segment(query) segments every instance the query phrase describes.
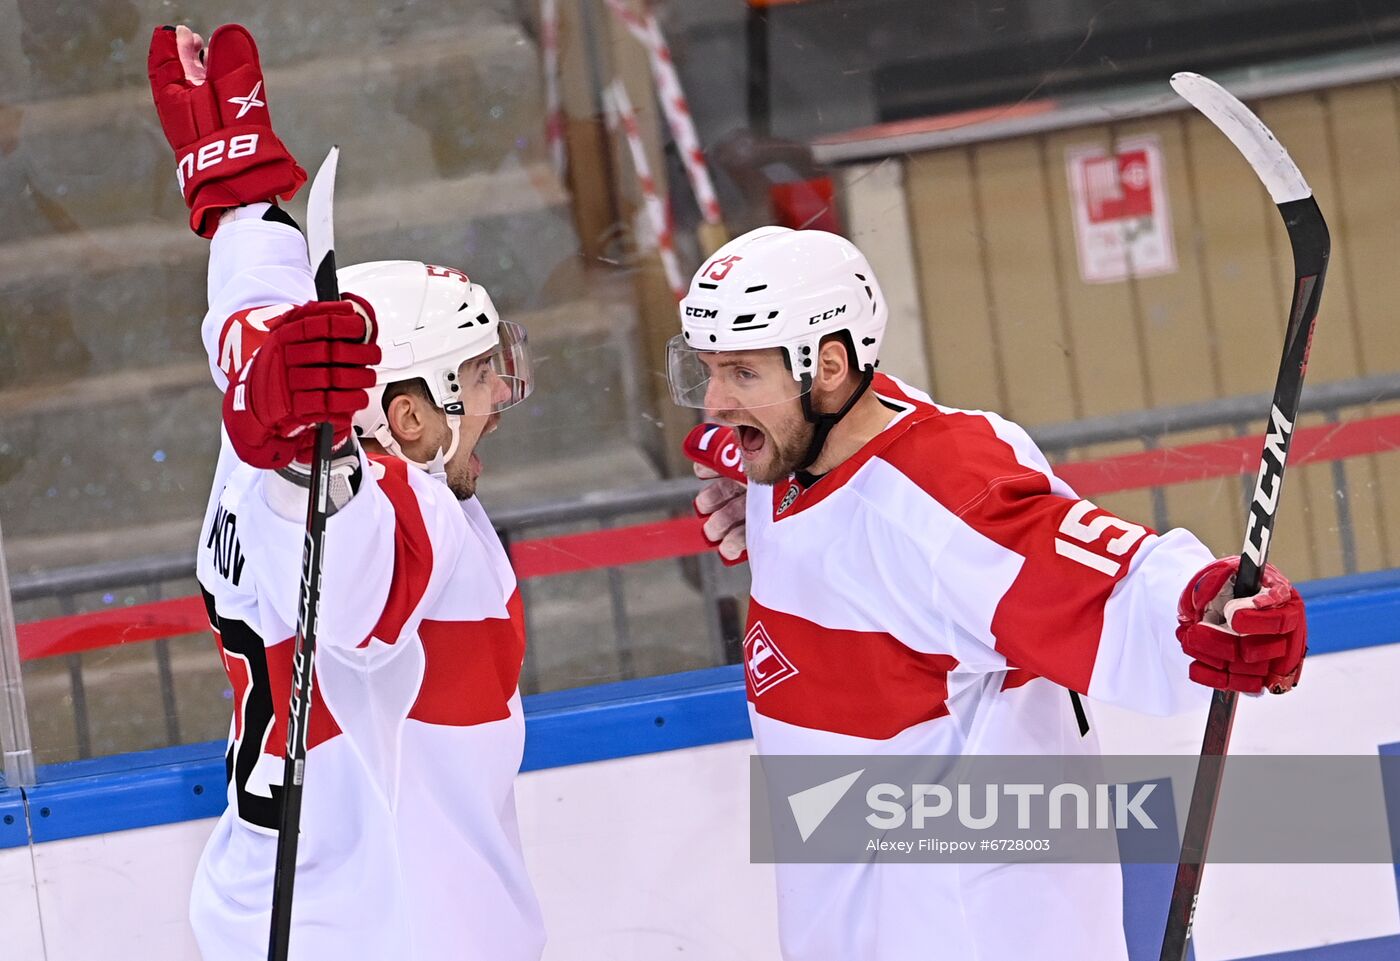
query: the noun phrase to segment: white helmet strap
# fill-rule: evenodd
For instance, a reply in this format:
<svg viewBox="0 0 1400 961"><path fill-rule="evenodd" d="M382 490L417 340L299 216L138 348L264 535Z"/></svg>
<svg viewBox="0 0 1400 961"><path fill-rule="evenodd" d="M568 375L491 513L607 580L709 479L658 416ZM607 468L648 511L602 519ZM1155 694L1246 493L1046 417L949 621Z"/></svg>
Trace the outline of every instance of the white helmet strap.
<svg viewBox="0 0 1400 961"><path fill-rule="evenodd" d="M426 462L420 462L406 455L401 446L386 423L381 423L374 431L375 440L390 454L427 473L434 478L446 484L447 478L446 464L455 455L460 443L460 430L461 414L445 414L451 435L451 440L446 452L440 447L435 455Z"/></svg>

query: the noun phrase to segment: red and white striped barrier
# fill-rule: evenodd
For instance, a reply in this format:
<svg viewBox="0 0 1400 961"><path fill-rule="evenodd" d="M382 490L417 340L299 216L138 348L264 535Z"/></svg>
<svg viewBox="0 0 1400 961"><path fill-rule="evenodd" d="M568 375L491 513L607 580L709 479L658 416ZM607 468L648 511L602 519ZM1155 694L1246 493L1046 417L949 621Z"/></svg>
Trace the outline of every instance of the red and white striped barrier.
<svg viewBox="0 0 1400 961"><path fill-rule="evenodd" d="M557 176L562 180L566 171L566 161L564 131L564 116L559 87L559 21L557 0L541 0L541 35L546 106L546 145L552 166Z"/></svg>
<svg viewBox="0 0 1400 961"><path fill-rule="evenodd" d="M633 12L623 0L606 0L608 7L632 35L646 48L656 91L669 127L685 165L687 176L704 220L707 224L720 224L721 211L705 158L668 45L654 16L650 13L640 16Z"/></svg>
<svg viewBox="0 0 1400 961"><path fill-rule="evenodd" d="M675 252L667 209L658 191L640 135L635 113L625 88L620 79L616 79L604 90L604 103L609 130L615 130L620 125L626 136L635 172L643 198L645 209L668 282L678 300L684 295L686 289Z"/></svg>

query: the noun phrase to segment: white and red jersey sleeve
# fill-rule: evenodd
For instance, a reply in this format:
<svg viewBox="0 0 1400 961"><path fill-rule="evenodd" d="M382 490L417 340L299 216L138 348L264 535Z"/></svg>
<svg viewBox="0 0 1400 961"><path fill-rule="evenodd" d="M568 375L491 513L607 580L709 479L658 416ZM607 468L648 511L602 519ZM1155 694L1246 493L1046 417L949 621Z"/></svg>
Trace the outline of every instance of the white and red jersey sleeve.
<svg viewBox="0 0 1400 961"><path fill-rule="evenodd" d="M1172 713L1198 705L1209 693L1188 681L1185 658L1174 636L1176 601L1190 577L1213 558L1196 538L1182 529L1160 535L1082 499L1058 477L1024 430L994 414L939 409L877 456L926 497L906 499L904 517L922 517L922 524L904 525L904 531L926 551L937 542L931 601L1012 666L1096 698L1148 713Z"/></svg>
<svg viewBox="0 0 1400 961"><path fill-rule="evenodd" d="M416 630L425 610L433 605L454 571L464 545L474 539L460 506L447 487L396 458L370 458L361 453L361 487L341 509L327 519L318 634L327 646L375 654ZM268 487L290 483L272 472L260 471L254 480L229 486L244 491L235 505L242 547L266 618L272 616L285 627L295 626L305 534L305 518L289 516L274 506Z"/></svg>
<svg viewBox="0 0 1400 961"><path fill-rule="evenodd" d="M1200 706L1210 693L1187 679L1187 661L1174 636L1176 600L1189 578L1212 558L1195 537L1179 529L1162 536L1080 499L1054 472L1024 430L994 414L938 407L892 378L879 375L874 389L897 416L881 434L836 469L806 488L796 480L769 487L750 483L747 528L754 582L753 599L774 642L763 650L786 650L832 631L858 632L865 640L859 646L836 638L792 665L806 677L758 697L760 711L790 700L796 723L825 724L805 717L798 703L830 705L859 694L839 679L872 667L866 661L883 650L889 662L878 670L891 683L877 711L853 702L850 713L866 720L854 728L834 725L842 733L886 737L943 708L926 702L927 686L910 681L917 673L1004 674L1009 688L1039 676L1081 693L1143 712L1168 714ZM924 705L923 711L891 712L889 706L905 702ZM803 624L774 632L772 624L794 617ZM824 669L831 672L830 685L816 683ZM944 658L935 665L909 658ZM774 654L758 666L772 668Z"/></svg>
<svg viewBox="0 0 1400 961"><path fill-rule="evenodd" d="M204 318L201 331L215 382L221 391L267 336L266 322L295 306L315 299L315 287L305 240L300 232L287 224L260 219L268 204L257 204L239 210L222 224L211 242L207 284L209 308Z"/></svg>

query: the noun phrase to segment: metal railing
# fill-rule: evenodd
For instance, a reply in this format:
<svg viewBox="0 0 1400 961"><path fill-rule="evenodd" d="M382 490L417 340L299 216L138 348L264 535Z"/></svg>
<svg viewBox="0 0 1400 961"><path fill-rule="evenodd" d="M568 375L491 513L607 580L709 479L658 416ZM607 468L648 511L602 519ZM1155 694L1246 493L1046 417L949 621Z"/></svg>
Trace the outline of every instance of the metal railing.
<svg viewBox="0 0 1400 961"><path fill-rule="evenodd" d="M1034 428L1029 432L1048 455L1055 456L1080 448L1114 441L1137 440L1152 449L1173 433L1212 428L1233 428L1242 435L1248 424L1264 420L1271 399L1261 394L1096 418ZM598 530L616 526L621 517L687 512L701 482L688 478L661 481L638 489L589 493L564 500L495 511L492 519L507 548L536 530L584 525ZM98 591L144 589L148 601L160 600L168 583L191 579L194 571L194 550L17 575L10 582L11 598L17 604L53 599L63 613L77 613L79 596ZM743 589L711 553L677 560L687 566L688 580L697 591L718 663L736 663L741 649L738 598ZM1305 392L1301 409L1335 422L1346 409L1400 398L1400 373L1311 386ZM632 653L638 639L632 626L620 567L605 568L611 627L623 676L633 676ZM67 654L67 661L77 754L86 758L92 750L81 654ZM153 641L168 743L179 744L181 735L168 642ZM1355 535L1349 510L1345 464L1333 460L1343 566L1348 574L1356 569ZM522 689L528 692L542 687L532 644L522 672ZM1158 530L1168 528L1163 488L1152 488ZM520 586L528 623L532 585L527 578ZM1242 497L1247 497L1249 477L1241 476Z"/></svg>
<svg viewBox="0 0 1400 961"><path fill-rule="evenodd" d="M79 614L81 596L101 592L123 591L130 602L155 602L168 596L167 586L193 579L196 553L194 549L161 553L127 560L111 561L19 574L10 581L10 597L16 605L52 600L63 616ZM691 511L690 503L702 483L694 478L680 478L630 490L593 492L553 502L492 511L493 524L509 552L511 545L542 529L585 526L600 529L616 526L620 518ZM681 559L698 591L706 631L712 642L717 663L736 662L739 646L738 605L733 597L735 582L712 555ZM68 676L68 699L73 714L74 752L79 759L94 755L82 653L63 654ZM632 639L627 602L620 568L605 568L611 622L622 678L635 676L631 661ZM152 642L168 745L182 743L168 639L157 639ZM522 690L527 693L543 689L534 645L528 645L521 678ZM529 634L531 581L526 579L519 584Z"/></svg>

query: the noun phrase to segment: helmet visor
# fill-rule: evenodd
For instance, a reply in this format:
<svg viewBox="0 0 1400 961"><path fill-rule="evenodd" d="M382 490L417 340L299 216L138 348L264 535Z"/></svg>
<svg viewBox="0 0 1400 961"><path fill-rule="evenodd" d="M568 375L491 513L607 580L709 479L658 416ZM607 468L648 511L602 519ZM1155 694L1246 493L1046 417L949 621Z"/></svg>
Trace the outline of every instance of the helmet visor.
<svg viewBox="0 0 1400 961"><path fill-rule="evenodd" d="M525 400L533 392L534 380L533 369L526 333L522 325L501 320L498 325L499 344L492 350L464 362L459 368L461 414L483 416L507 410Z"/></svg>
<svg viewBox="0 0 1400 961"><path fill-rule="evenodd" d="M667 343L667 375L672 401L679 406L714 412L756 409L789 403L811 390L811 377L796 378L785 361L785 351L778 347L740 351L705 351L693 349L680 334Z"/></svg>

